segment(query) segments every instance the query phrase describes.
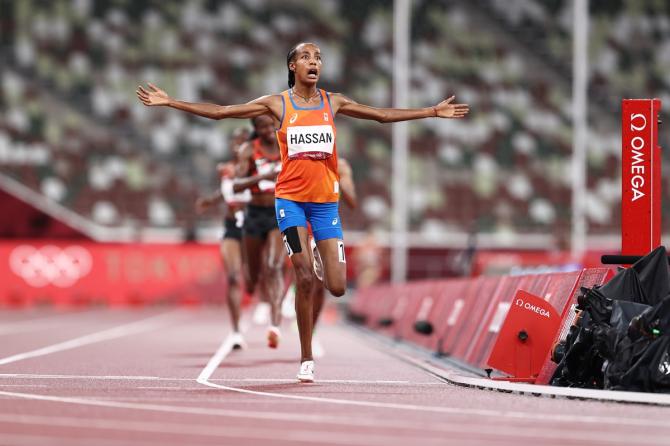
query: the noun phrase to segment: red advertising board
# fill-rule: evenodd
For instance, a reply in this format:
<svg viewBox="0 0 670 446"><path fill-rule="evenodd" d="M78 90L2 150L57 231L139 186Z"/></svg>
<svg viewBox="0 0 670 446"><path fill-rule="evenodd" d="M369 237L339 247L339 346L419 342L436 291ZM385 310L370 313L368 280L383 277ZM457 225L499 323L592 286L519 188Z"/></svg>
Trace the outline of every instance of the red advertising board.
<svg viewBox="0 0 670 446"><path fill-rule="evenodd" d="M487 362L492 367L511 375L517 379L527 379L532 382L539 373L550 349L556 332L559 328L561 320L560 315L552 305L541 297L519 289L513 298L507 315L500 329Z"/></svg>
<svg viewBox="0 0 670 446"><path fill-rule="evenodd" d="M658 99L623 99L622 105L622 255L645 255L660 245L661 237L661 155L658 140L658 118L662 102Z"/></svg>
<svg viewBox="0 0 670 446"><path fill-rule="evenodd" d="M90 242L54 241L36 241L0 242L0 303L7 305L21 305L47 303L70 305L94 303L118 305L155 303L159 302L182 303L221 302L225 296L226 284L217 247L212 245L183 244L179 245L147 244L102 244Z"/></svg>

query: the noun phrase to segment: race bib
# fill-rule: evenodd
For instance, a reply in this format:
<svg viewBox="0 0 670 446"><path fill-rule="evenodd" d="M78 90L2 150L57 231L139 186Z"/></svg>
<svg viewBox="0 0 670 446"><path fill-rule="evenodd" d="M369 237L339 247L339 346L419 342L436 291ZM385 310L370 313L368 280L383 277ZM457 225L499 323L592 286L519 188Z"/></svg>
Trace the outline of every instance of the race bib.
<svg viewBox="0 0 670 446"><path fill-rule="evenodd" d="M234 214L235 220L235 224L236 228L242 228L244 224L244 210L240 209L241 210L237 210Z"/></svg>
<svg viewBox="0 0 670 446"><path fill-rule="evenodd" d="M224 199L226 203L248 203L251 199L251 191L248 189L235 193L233 189L234 179L226 178L221 181L221 192Z"/></svg>
<svg viewBox="0 0 670 446"><path fill-rule="evenodd" d="M288 155L289 159L325 159L332 156L335 143L335 137L332 126L328 125L316 125L312 126L291 126L287 128L287 137Z"/></svg>

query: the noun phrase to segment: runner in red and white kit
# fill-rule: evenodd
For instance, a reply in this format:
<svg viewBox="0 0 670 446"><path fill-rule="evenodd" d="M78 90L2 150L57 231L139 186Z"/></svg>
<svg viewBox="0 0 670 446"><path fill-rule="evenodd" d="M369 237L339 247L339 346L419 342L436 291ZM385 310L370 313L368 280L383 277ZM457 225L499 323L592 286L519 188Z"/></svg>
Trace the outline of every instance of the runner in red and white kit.
<svg viewBox="0 0 670 446"><path fill-rule="evenodd" d="M241 243L242 237L242 228L244 220L244 208L251 198L251 194L248 190L238 193L233 192L233 183L235 176L235 169L241 145L249 138L249 131L245 128L238 128L233 132L231 144L233 161L225 163L220 163L216 166L222 182L217 192L207 197L201 197L196 200L196 208L198 212L202 212L208 208L225 200L226 206L224 213L224 230L220 247L220 252L227 278L227 294L226 299L231 319L233 330L231 341L234 349L239 349L247 347L241 334L239 325L241 301L242 263L243 256Z"/></svg>
<svg viewBox="0 0 670 446"><path fill-rule="evenodd" d="M281 322L281 303L284 295L283 262L285 257L283 241L278 228L274 207L275 181L281 166L279 149L275 136L275 123L272 117L267 114L253 118L254 137L241 147L236 168L235 192L250 190L252 198L247 207L243 232L243 241L245 257L247 292L253 293L258 283L261 299L270 303L270 324L267 334L268 347L277 348L281 335L279 327Z"/></svg>

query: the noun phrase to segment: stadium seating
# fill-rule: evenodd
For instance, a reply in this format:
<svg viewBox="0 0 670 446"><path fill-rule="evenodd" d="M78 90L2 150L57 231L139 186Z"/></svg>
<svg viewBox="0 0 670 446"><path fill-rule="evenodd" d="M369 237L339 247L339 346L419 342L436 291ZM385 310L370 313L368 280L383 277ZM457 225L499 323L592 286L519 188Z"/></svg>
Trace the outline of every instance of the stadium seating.
<svg viewBox="0 0 670 446"><path fill-rule="evenodd" d="M151 2L35 1L10 2L0 38L0 58L5 66L0 93L0 171L104 225L176 226L193 222L193 197L218 185L213 163L229 157L228 134L243 122L213 122L168 110L146 109L133 94L138 83L151 81L181 100L236 103L286 88L285 52L297 41L316 40L324 53L323 89L343 92L362 103L385 107L391 104L392 66L392 18L386 2L311 2L231 1ZM571 134L570 85L556 62L569 60L570 43L569 20L547 27L548 17L567 14L568 2L510 1L480 1L470 6L454 1L437 2L413 1L411 91L412 106L429 105L452 94L471 105L471 115L463 121L422 120L410 123L411 151L409 162L411 229L429 235L449 231L492 233L555 233L563 239L570 223L570 168ZM632 4L615 8L604 2L593 2L593 28L602 58L595 60L590 86L611 99L606 105L614 108L622 96L664 95L667 18L651 6L636 8L637 21L621 14L621 8L635 8ZM347 228L390 227L391 127L343 118L337 121L339 153L350 160L361 198L361 212L342 211ZM592 124L589 136L589 232L609 234L618 231L620 143L616 108ZM527 29L525 38L546 29L549 34L541 43L556 52L535 57L533 43L510 32L506 23ZM643 76L636 62L646 56L635 49L635 36L644 42L646 54L657 54L652 77ZM29 162L7 155L21 148L40 160ZM66 111L60 117L37 105L48 101ZM663 39L650 38L655 29Z"/></svg>

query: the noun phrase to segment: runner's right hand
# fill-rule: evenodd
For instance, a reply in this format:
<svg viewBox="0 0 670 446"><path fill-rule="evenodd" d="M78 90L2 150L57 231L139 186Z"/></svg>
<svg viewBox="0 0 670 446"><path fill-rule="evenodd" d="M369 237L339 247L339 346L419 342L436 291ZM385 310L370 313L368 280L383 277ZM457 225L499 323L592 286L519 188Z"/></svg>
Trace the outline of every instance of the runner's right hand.
<svg viewBox="0 0 670 446"><path fill-rule="evenodd" d="M142 103L147 106L154 106L169 105L170 98L166 92L160 89L151 83L148 83L149 91L140 85L136 91L136 94Z"/></svg>

